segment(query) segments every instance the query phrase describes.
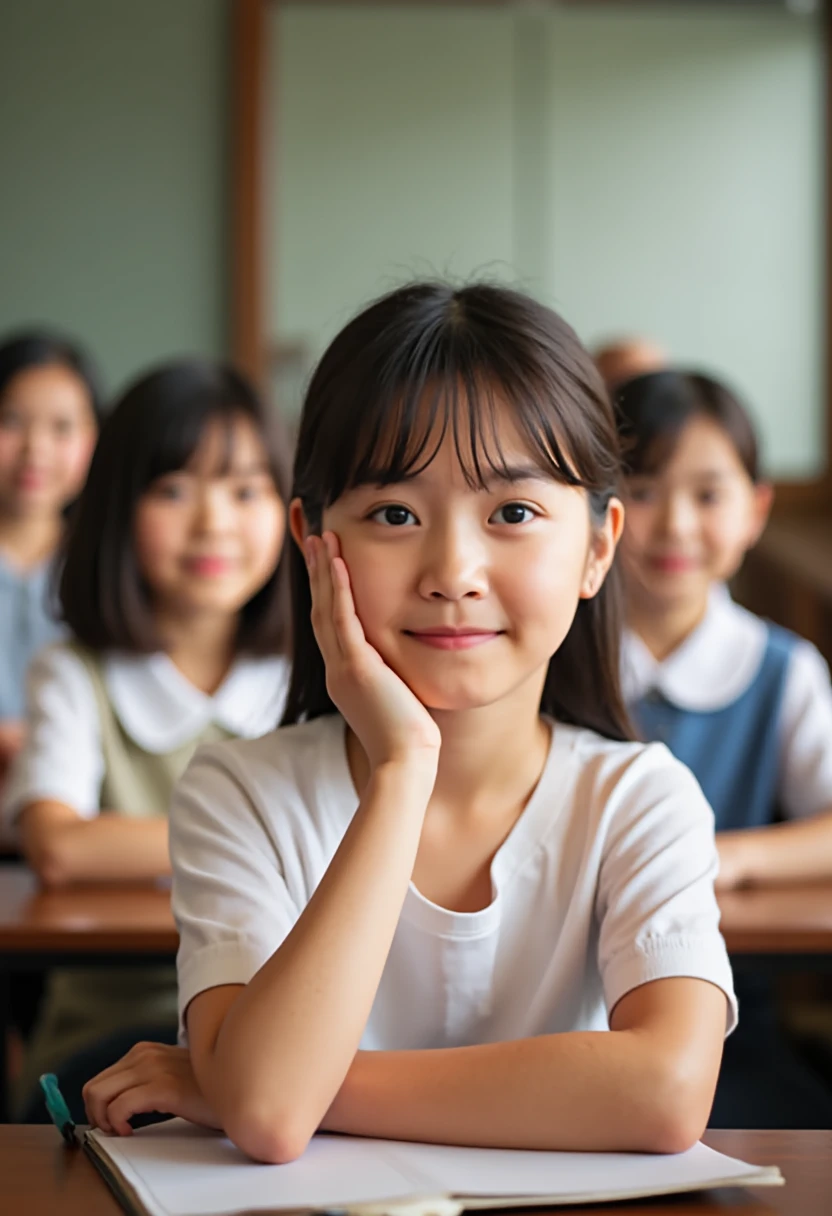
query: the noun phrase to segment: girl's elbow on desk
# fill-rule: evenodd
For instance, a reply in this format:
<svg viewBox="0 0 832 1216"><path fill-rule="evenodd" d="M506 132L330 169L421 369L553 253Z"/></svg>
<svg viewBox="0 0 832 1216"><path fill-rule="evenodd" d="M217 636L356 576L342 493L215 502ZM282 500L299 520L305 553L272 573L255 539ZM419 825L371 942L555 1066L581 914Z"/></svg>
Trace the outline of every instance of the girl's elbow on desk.
<svg viewBox="0 0 832 1216"><path fill-rule="evenodd" d="M622 1146L630 1150L662 1154L673 1154L687 1151L699 1140L706 1128L715 1092L717 1072L709 1061L700 1060L692 1050L678 1050L669 1053L656 1052L653 1059L646 1062L641 1079L637 1083L638 1093L631 1097L626 1114L622 1111L622 1133L625 1139L632 1133L635 1143Z"/></svg>
<svg viewBox="0 0 832 1216"><path fill-rule="evenodd" d="M223 1121L224 1130L233 1143L243 1152L254 1160L267 1164L287 1164L299 1158L304 1152L317 1128L295 1113L277 1108L274 1104L258 1104L254 1102L246 1102L237 1110L229 1111Z"/></svg>

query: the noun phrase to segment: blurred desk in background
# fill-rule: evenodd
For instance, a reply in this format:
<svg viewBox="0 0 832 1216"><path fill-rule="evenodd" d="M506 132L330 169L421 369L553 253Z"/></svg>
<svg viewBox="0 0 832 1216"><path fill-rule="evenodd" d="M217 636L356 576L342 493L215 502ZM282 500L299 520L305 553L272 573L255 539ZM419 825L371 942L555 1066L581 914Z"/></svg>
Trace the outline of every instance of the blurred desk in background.
<svg viewBox="0 0 832 1216"><path fill-rule="evenodd" d="M722 914L721 927L731 957L752 956L756 959L768 959L807 969L832 967L832 882L794 886L753 887L720 893L718 899Z"/></svg>
<svg viewBox="0 0 832 1216"><path fill-rule="evenodd" d="M29 971L44 972L53 967L119 967L174 962L179 940L170 909L170 890L162 886L120 884L79 886L42 890L33 874L23 866L0 867L0 1123L8 1118L8 1083L5 1045L9 1022L9 973Z"/></svg>

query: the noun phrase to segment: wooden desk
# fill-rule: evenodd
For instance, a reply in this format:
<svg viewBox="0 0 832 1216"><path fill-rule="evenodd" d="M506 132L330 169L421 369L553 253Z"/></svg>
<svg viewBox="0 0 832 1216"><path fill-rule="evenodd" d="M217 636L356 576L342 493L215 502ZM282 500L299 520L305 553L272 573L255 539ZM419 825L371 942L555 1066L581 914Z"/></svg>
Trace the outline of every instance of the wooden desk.
<svg viewBox="0 0 832 1216"><path fill-rule="evenodd" d="M122 965L126 956L139 956L142 963L152 954L170 960L179 945L166 889L150 886L81 886L49 891L39 890L32 874L24 868L0 868L0 966L50 966L56 962L111 962L115 956ZM832 883L794 887L749 889L721 894L719 900L723 915L722 929L731 954L832 956Z"/></svg>
<svg viewBox="0 0 832 1216"><path fill-rule="evenodd" d="M828 1216L832 1186L832 1132L717 1131L706 1133L705 1140L713 1148L756 1164L778 1164L786 1180L785 1187L715 1191L693 1196L615 1205L554 1209L558 1216L586 1216L619 1213L623 1216L716 1216L719 1212L738 1216ZM66 1150L51 1126L0 1126L0 1210L10 1213L24 1212L29 1216L117 1216L122 1211L96 1169L81 1151Z"/></svg>
<svg viewBox="0 0 832 1216"><path fill-rule="evenodd" d="M52 965L56 957L61 963L76 962L82 957L84 966L116 957L122 966L126 957L139 955L143 964L149 955L161 955L167 962L176 953L178 939L171 913L169 890L158 886L121 884L80 886L49 890L40 889L33 874L24 867L0 868L0 961L20 966L34 958L40 966Z"/></svg>
<svg viewBox="0 0 832 1216"><path fill-rule="evenodd" d="M0 1050L0 1124L7 1118L9 1110L5 1044L9 1017L9 972L27 970L44 971L55 966L119 966L174 962L179 940L171 914L169 890L151 885L120 884L40 890L33 874L23 867L0 867Z"/></svg>
<svg viewBox="0 0 832 1216"><path fill-rule="evenodd" d="M823 955L832 961L832 883L793 886L752 888L720 893L719 900L722 916L721 926L730 954L735 957L741 955L790 957L810 966Z"/></svg>

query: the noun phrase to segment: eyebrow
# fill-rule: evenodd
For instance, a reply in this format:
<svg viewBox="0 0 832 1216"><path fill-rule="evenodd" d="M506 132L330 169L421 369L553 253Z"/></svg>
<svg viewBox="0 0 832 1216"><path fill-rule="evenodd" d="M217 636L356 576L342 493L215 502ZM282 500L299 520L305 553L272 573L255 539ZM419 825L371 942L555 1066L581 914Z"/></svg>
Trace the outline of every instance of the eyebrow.
<svg viewBox="0 0 832 1216"><path fill-rule="evenodd" d="M240 467L230 464L225 468L218 471L207 472L207 477L224 478L230 478L251 476L261 474L270 474L271 471L267 459ZM193 474L196 470L187 464L178 469L173 469L160 476L174 476L179 473Z"/></svg>
<svg viewBox="0 0 832 1216"><path fill-rule="evenodd" d="M491 475L484 478L486 488L490 488L492 484L513 483L521 481L539 481L552 482L557 480L555 473L536 464L514 465L494 470Z"/></svg>
<svg viewBox="0 0 832 1216"><path fill-rule="evenodd" d="M551 483L559 481L555 473L535 464L530 464L512 465L493 469L482 478L484 490L489 491L496 485L509 484L525 481L540 481ZM417 480L425 470L420 469L397 478L392 482L386 478L383 470L370 470L359 485L374 487L409 483Z"/></svg>
<svg viewBox="0 0 832 1216"><path fill-rule="evenodd" d="M690 475L691 480L702 481L724 481L730 479L732 473L717 469L694 470ZM627 481L648 480L655 480L663 476L662 471L646 471L627 474Z"/></svg>

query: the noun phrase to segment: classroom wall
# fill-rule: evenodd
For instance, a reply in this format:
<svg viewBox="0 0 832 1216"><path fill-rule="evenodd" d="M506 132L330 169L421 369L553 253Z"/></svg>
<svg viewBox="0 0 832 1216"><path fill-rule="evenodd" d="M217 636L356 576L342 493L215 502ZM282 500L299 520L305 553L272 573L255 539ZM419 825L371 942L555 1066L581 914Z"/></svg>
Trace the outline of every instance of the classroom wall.
<svg viewBox="0 0 832 1216"><path fill-rule="evenodd" d="M823 111L821 42L814 22L780 13L653 13L643 11L624 14L561 13L550 26L550 66L555 83L550 134L554 179L551 215L554 245L545 278L555 300L589 341L627 328L657 336L679 360L721 369L744 392L762 424L767 460L779 476L806 476L820 470L822 457L823 245Z"/></svg>
<svg viewBox="0 0 832 1216"><path fill-rule="evenodd" d="M448 274L464 277L484 268L495 275L513 276L513 20L509 10L472 12L452 9L309 8L293 4L275 7L272 32L271 102L278 155L272 159L271 233L272 325L281 338L306 340L316 354L361 302L413 275Z"/></svg>
<svg viewBox="0 0 832 1216"><path fill-rule="evenodd" d="M402 279L424 272L485 273L519 283L561 309L588 342L632 329L656 336L680 360L706 364L731 378L750 400L761 424L770 469L780 477L811 476L822 461L822 63L817 21L777 11L667 13L651 10L442 9L309 8L293 3L275 7L271 27L273 141L270 256L273 332L284 342L303 342L313 356L357 305Z"/></svg>
<svg viewBox="0 0 832 1216"><path fill-rule="evenodd" d="M222 353L226 342L226 254L227 6L224 0L3 0L0 10L0 330L38 320L63 327L90 341L113 388L148 362L178 351Z"/></svg>

